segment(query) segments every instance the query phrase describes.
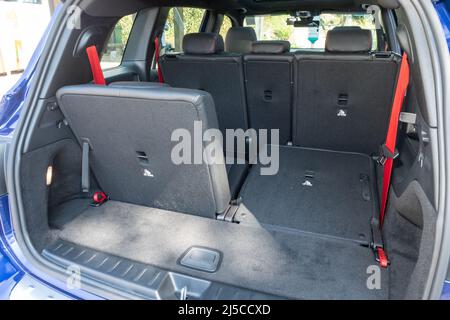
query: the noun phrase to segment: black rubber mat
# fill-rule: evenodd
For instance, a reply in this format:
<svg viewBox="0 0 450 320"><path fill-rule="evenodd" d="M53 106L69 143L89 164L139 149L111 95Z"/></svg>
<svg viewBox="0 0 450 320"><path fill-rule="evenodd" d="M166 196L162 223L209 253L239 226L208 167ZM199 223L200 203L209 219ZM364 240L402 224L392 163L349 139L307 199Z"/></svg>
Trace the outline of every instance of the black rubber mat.
<svg viewBox="0 0 450 320"><path fill-rule="evenodd" d="M243 201L242 206L236 218L244 224L264 224L365 242L369 242L371 238L371 219L375 212L375 193L373 189L373 178L372 158L359 154L335 152L294 147L280 147L280 161L278 174L270 176L264 176L260 174L261 165L254 165L251 170L242 188L240 195Z"/></svg>

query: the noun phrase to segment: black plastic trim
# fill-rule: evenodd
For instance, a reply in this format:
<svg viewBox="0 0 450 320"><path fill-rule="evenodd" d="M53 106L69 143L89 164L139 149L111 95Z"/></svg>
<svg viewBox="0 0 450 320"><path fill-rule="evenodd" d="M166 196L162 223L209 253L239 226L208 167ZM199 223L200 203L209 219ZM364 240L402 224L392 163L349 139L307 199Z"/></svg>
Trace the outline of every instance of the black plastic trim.
<svg viewBox="0 0 450 320"><path fill-rule="evenodd" d="M184 296L190 300L264 300L285 299L285 298L223 284L161 269L157 267L141 263L80 246L60 239L42 252L43 256L58 265L66 268L70 266L73 271L75 266L79 268L82 276L97 279L115 286L120 290L148 299L167 300L179 300Z"/></svg>

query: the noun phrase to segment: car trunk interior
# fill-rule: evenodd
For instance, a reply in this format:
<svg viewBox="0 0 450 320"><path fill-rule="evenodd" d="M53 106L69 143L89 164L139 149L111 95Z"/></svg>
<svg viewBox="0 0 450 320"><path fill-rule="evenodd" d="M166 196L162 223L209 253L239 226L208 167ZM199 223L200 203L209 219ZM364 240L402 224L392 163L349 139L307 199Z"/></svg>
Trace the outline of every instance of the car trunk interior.
<svg viewBox="0 0 450 320"><path fill-rule="evenodd" d="M425 201L426 197L417 200L408 189L400 198L391 197L391 201L407 212L414 206L416 217L405 216L395 209L388 212L384 236L391 264L388 269L381 269L381 290L367 289L368 268L377 264L371 247L371 220L378 215L378 200L374 162L370 157L358 154L291 147L280 147L280 172L274 176L259 176L258 164L251 168L240 193L242 200L233 223L112 200L99 207L91 207L92 199L80 197L81 150L73 140L64 140L52 145L31 152L23 158L24 177L33 182L24 186L24 194L28 195L25 205L31 214L29 218L31 237L38 249L51 259L70 257L74 255L89 267L107 273L116 272L129 281L139 282L143 275L137 274L138 268L122 268L114 259L99 255L97 259L83 252L88 249L181 274L286 298L305 299L383 299L403 297L411 275L415 268L421 246L427 245L428 238L422 239L423 223L414 219L421 219L422 210L430 210ZM206 247L222 252L221 264L217 272L212 273L186 268L178 262L190 247ZM49 187L41 182L50 162L53 167L53 183ZM311 187L303 186L307 180L312 183ZM200 293L192 292L193 298Z"/></svg>
<svg viewBox="0 0 450 320"><path fill-rule="evenodd" d="M30 131L27 147L20 160L20 175L23 210L30 239L35 249L47 259L62 266L78 264L86 274L103 276L102 281L144 297L175 299L212 299L286 298L291 299L417 299L422 296L430 264L436 219L434 170L432 146L421 134L433 139L433 131L422 90L422 74L418 71L413 74L403 110L417 115L415 130L408 124L400 124L398 143L399 156L395 162L386 216L381 233L390 264L387 268L380 268L372 247L379 217L383 168L376 160L377 151L372 146L382 144L385 137L390 112L349 110L350 117L354 115L358 126L347 125L334 132L333 121L340 121L334 112L330 117L319 109L312 115L317 105L329 103L320 98L315 86L322 85L323 92L330 92L338 79L334 72L326 82L326 72L315 65L329 62L317 60L301 68L311 77L293 77L295 85L302 83L303 103L294 98L279 110L295 110L285 143L280 143L278 173L274 175L260 175L263 164L250 164L240 181L232 203L235 212L233 221L221 220L124 199L104 188L105 175L104 158L95 160L97 148L93 148L90 176L91 193L82 193L82 143L73 116L65 123L66 114L60 110L61 100L56 101L56 90L68 85L88 83L91 79L85 56L72 57L73 46L81 31L74 30L67 49L60 51L61 67L70 63L85 67L84 71L74 71L73 79L55 80L38 102L39 119ZM374 84L343 97L338 91L333 93L333 99L347 100L371 108L372 103L384 104L382 95L371 97L371 90L377 90ZM207 249L219 254L215 257L208 256L200 262L207 269L211 258L218 262L217 271L185 266L182 261L191 248ZM389 63L399 63L399 58L380 57L380 65L375 68L386 75L390 94L394 91L398 69L383 69ZM112 199L99 206L92 206L92 191L104 190ZM103 133L97 141L109 143L118 133ZM375 71L370 71L371 77L376 84L384 79ZM124 189L134 181L117 181L115 187ZM289 63L300 65L309 61L295 56ZM98 17L107 26L114 25L115 19ZM363 132L360 138L344 139L353 132ZM249 105L255 106L248 92L243 91ZM357 87L357 80L349 79L349 86ZM378 117L380 125L374 125L370 117ZM380 275L379 281L369 277L375 273ZM385 98L390 109L392 95ZM336 69L345 71L346 66L335 65ZM164 183L159 187L162 194L167 187ZM111 170L106 173L112 177L117 173ZM86 118L98 119L93 113ZM244 75L250 77L250 68ZM192 189L198 188L193 180Z"/></svg>
<svg viewBox="0 0 450 320"><path fill-rule="evenodd" d="M58 237L65 241L177 272L191 274L198 277L291 298L387 298L387 290L366 290L367 267L374 264L374 256L369 246L371 235L370 224L375 205L370 180L359 178L369 176L372 168L370 158L358 155L338 153L324 156L322 152L293 148L284 148L281 157L282 171L276 176L268 176L267 181L259 181L263 176L255 174L257 167L252 168L241 195L242 203L237 215L237 224L125 203L112 200L97 208L89 207L90 199L84 200L76 199L56 207L50 214L49 225L60 231ZM217 273L192 272L177 263L187 249L195 246L213 248L221 252L223 257L221 266ZM302 186L305 163L314 163L315 174L312 190L305 190ZM382 287L387 288L387 274L381 278L386 282ZM346 162L353 163L347 170ZM316 157L313 162L309 157Z"/></svg>

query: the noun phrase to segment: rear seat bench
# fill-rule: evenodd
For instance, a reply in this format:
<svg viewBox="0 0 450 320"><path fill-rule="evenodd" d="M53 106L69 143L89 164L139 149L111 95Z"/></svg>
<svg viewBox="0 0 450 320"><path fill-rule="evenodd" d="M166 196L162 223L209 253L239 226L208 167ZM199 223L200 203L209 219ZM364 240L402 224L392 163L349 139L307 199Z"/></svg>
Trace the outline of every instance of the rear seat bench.
<svg viewBox="0 0 450 320"><path fill-rule="evenodd" d="M399 57L389 53L372 53L372 35L370 31L354 27L337 27L328 32L325 53L289 53L289 43L285 41L254 41L250 47L250 53L236 54L223 52L223 41L219 34L199 33L186 35L183 42L184 54L165 55L160 60L165 79L171 86L205 90L213 95L221 131L225 134L225 129L280 129L280 145L292 144L296 146L371 154L376 154L385 137L398 69ZM227 36L227 47L235 50L234 39L239 43L245 41L247 49L250 35L248 29L235 28ZM240 36L245 36L244 40L240 40Z"/></svg>
<svg viewBox="0 0 450 320"><path fill-rule="evenodd" d="M248 169L248 165L174 165L169 157L174 143L169 140L174 129L185 128L193 131L194 120L203 120L203 129L218 128L225 134L226 129L280 129L280 145L292 142L296 146L357 152L369 154L376 152L385 135L399 60L393 55L378 55L370 53L372 39L370 32L356 28L336 28L328 33L325 53L290 55L288 42L272 41L252 42L251 53L243 55L223 52L224 44L220 35L204 33L186 35L183 44L184 54L163 56L160 62L167 84L120 82L105 87L92 85L71 86L60 89L57 95L59 103L72 129L80 142L88 141L92 151L92 168L102 188L116 200L214 218L228 209L231 198L237 196ZM233 152L223 156L244 157Z"/></svg>
<svg viewBox="0 0 450 320"><path fill-rule="evenodd" d="M372 41L371 32L357 27L337 27L328 32L325 53L290 53L289 41L254 41L249 47L249 41L255 36L246 28L232 28L227 36L227 48L231 51L240 51L244 54L223 53L224 45L220 35L209 33L187 34L183 40L183 54L161 56L160 65L166 81L170 86L205 90L210 93L214 100L220 128L225 136L226 129L280 129L280 145L285 145L369 154L376 154L385 137L399 60L395 55L386 53L378 54L371 53ZM227 165L232 195L234 199L247 172L247 165ZM226 156L244 157L232 152Z"/></svg>

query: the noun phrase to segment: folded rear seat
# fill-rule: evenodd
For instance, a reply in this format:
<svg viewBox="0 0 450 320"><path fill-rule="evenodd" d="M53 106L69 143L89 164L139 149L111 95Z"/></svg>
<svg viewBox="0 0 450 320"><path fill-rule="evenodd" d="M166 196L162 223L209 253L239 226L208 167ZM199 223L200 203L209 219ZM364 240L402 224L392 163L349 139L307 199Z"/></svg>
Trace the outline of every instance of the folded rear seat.
<svg viewBox="0 0 450 320"><path fill-rule="evenodd" d="M389 53L371 53L372 43L372 36L370 30L363 30L358 27L337 27L327 33L325 53L296 54L297 62L297 95L294 110L294 144L298 146L371 154L378 153L380 147L385 139L396 80L399 59L396 55Z"/></svg>
<svg viewBox="0 0 450 320"><path fill-rule="evenodd" d="M294 72L294 56L289 53L291 44L287 41L257 41L252 44L251 54L244 55L245 84L246 89L249 126L257 130L264 129L279 129L279 144L286 144L292 140L292 107Z"/></svg>
<svg viewBox="0 0 450 320"><path fill-rule="evenodd" d="M211 96L205 92L194 90L172 88L165 86L144 86L140 88L121 86L78 85L61 88L57 93L58 102L72 130L81 143L89 142L91 153L90 166L101 188L115 200L212 218L226 210L230 201L230 191L226 171L224 164L174 164L171 158L172 149L178 142L171 141L171 135L175 129L183 128L188 130L193 138L195 120L203 121L203 130L218 127L214 106Z"/></svg>

